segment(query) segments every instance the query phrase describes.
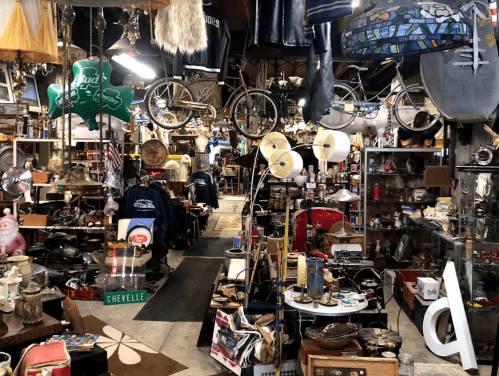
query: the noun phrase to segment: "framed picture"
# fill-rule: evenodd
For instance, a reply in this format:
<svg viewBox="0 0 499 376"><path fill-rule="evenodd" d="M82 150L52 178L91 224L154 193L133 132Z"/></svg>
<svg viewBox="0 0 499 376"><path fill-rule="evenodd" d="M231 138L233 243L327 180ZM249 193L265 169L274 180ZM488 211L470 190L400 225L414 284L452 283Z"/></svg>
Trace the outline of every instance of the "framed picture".
<svg viewBox="0 0 499 376"><path fill-rule="evenodd" d="M29 109L28 105L24 103L20 103L18 106L17 103L0 103L0 116L10 116L23 115L27 115L28 113L28 109Z"/></svg>
<svg viewBox="0 0 499 376"><path fill-rule="evenodd" d="M6 64L0 64L0 103L10 103L14 102L14 100L11 88L10 77L8 73L7 67Z"/></svg>
<svg viewBox="0 0 499 376"><path fill-rule="evenodd" d="M41 107L39 97L37 84L35 76L27 73L25 74L26 82L27 86L26 91L21 97L21 102L28 104L31 111L41 111ZM12 83L13 70L9 68L9 78Z"/></svg>
<svg viewBox="0 0 499 376"><path fill-rule="evenodd" d="M398 245L394 255L393 256L394 259L398 262L404 262L411 261L411 259L413 254L411 244L411 240L409 236L405 235L403 235Z"/></svg>

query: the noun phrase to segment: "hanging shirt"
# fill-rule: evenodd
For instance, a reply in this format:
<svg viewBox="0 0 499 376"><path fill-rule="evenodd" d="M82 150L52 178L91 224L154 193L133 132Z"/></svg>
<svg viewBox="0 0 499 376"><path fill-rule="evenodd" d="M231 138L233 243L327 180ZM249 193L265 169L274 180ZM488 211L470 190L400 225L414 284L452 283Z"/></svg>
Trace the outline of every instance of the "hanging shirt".
<svg viewBox="0 0 499 376"><path fill-rule="evenodd" d="M219 207L218 202L216 183L211 173L202 171L197 171L191 175L191 183L195 183L197 201L206 203L207 205L211 206L215 209Z"/></svg>
<svg viewBox="0 0 499 376"><path fill-rule="evenodd" d="M123 198L123 210L120 216L122 218L155 218L154 225L154 242L161 245L166 244L168 229L167 213L162 199L160 195L156 190L146 186L134 186L128 190Z"/></svg>
<svg viewBox="0 0 499 376"><path fill-rule="evenodd" d="M353 15L352 0L306 0L306 13L308 25L321 24L329 22L348 16Z"/></svg>
<svg viewBox="0 0 499 376"><path fill-rule="evenodd" d="M218 73L217 78L219 84L223 86L227 73L228 56L230 45L230 34L228 26L222 12L212 4L203 4L203 9L207 31L207 40L208 46L206 49L190 54L183 54L178 50L174 57L173 70L174 78L181 79L184 69L195 70Z"/></svg>
<svg viewBox="0 0 499 376"><path fill-rule="evenodd" d="M163 202L163 205L165 209L166 214L167 228L167 234L169 238L173 238L175 236L177 227L175 212L175 208L171 197L160 184L156 183L150 183L149 187L159 193L160 196Z"/></svg>

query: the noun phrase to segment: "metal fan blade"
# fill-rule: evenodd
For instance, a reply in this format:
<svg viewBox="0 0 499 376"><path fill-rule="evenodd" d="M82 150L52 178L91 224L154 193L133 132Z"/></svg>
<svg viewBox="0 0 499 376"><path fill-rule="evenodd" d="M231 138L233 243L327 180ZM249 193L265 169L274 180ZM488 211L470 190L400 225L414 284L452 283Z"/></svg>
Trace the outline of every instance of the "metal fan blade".
<svg viewBox="0 0 499 376"><path fill-rule="evenodd" d="M16 197L21 196L32 187L32 177L31 172L23 168L19 167L11 167L7 172L3 174L2 179L1 185L3 190L9 194Z"/></svg>

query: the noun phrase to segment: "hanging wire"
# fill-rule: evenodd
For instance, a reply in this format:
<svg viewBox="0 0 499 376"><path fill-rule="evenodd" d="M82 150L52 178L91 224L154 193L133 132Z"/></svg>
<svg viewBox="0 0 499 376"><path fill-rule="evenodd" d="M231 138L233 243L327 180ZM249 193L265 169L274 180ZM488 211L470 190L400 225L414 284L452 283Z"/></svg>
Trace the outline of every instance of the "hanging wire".
<svg viewBox="0 0 499 376"><path fill-rule="evenodd" d="M90 37L89 41L90 45L90 56L92 56L93 38L93 9L94 8L90 7Z"/></svg>

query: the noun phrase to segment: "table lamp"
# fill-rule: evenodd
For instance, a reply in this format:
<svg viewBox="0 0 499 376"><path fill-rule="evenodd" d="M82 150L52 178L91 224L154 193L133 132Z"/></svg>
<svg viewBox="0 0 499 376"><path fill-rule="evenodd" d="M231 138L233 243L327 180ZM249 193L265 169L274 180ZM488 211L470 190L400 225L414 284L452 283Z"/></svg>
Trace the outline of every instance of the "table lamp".
<svg viewBox="0 0 499 376"><path fill-rule="evenodd" d="M0 60L9 61L14 61L13 80L12 84L13 92L19 103L21 95L26 91L26 84L22 68L24 63L46 63L53 62L58 58L57 41L57 32L55 8L46 2L39 0L1 0L0 5L0 11L6 21L0 24Z"/></svg>
<svg viewBox="0 0 499 376"><path fill-rule="evenodd" d="M360 196L354 194L347 189L342 189L337 192L329 196L328 195L328 200L334 200L340 202L342 202L343 206L342 228L334 234L337 235L344 236L349 234L345 229L345 203L348 202L359 201L361 200Z"/></svg>

